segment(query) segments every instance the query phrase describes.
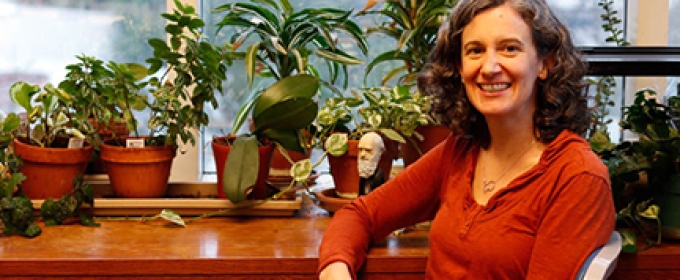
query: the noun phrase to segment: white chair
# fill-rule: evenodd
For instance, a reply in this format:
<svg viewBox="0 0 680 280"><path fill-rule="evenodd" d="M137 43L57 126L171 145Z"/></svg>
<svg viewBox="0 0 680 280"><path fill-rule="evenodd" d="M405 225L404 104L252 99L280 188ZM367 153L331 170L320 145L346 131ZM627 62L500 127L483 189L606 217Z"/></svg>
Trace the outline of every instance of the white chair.
<svg viewBox="0 0 680 280"><path fill-rule="evenodd" d="M616 230L612 234L608 243L592 252L581 268L576 278L578 280L598 280L607 279L612 273L616 267L618 257L622 247L622 237Z"/></svg>

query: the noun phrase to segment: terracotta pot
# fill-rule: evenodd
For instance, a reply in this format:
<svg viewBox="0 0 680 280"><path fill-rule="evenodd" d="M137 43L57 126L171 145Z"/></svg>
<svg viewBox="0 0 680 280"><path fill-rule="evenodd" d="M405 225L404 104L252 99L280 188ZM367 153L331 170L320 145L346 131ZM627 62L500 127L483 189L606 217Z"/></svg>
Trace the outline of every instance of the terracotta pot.
<svg viewBox="0 0 680 280"><path fill-rule="evenodd" d="M278 148L274 148L271 161L269 173L269 177L290 177L290 170L292 165L284 156L279 150ZM311 149L309 149L306 154L294 151L287 151L289 156L292 160L294 162L310 158L311 153Z"/></svg>
<svg viewBox="0 0 680 280"><path fill-rule="evenodd" d="M443 141L451 134L451 130L445 126L437 125L430 125L426 126L419 126L414 130L424 136L423 141L419 141L417 138L413 137L405 143L400 143L401 153L405 167L418 160L422 156L413 145L414 142L418 147L420 151L424 154Z"/></svg>
<svg viewBox="0 0 680 280"><path fill-rule="evenodd" d="M107 167L107 171L113 192L117 197L124 198L161 198L165 196L171 168L173 160L176 155L176 150L174 146L155 146L140 148L128 148L111 144L113 140L108 140L101 144L101 158L105 163Z"/></svg>
<svg viewBox="0 0 680 280"><path fill-rule="evenodd" d="M259 160L260 164L258 168L258 177L255 184L252 188L251 192L247 195L247 199L258 200L268 198L269 190L266 181L269 175L269 169L274 149L275 149L273 145L265 145L259 147ZM212 142L212 146L216 167L217 179L218 197L223 198L227 198L222 185L223 183L223 172L228 155L231 150L231 146L221 143L226 143L227 139L233 139L233 137L225 137L227 136L217 138L217 143L214 139Z"/></svg>
<svg viewBox="0 0 680 280"><path fill-rule="evenodd" d="M108 126L102 124L100 125L97 133L101 138L102 141L110 140L114 137L127 137L130 133L127 127L127 124L123 121L115 122L111 120ZM87 165L87 174L106 174L106 165L101 158L100 154L99 149L95 149L94 153L95 155L91 162ZM89 117L88 122L94 127L94 120Z"/></svg>
<svg viewBox="0 0 680 280"><path fill-rule="evenodd" d="M347 153L343 156L337 157L329 155L328 160L331 174L333 178L336 194L339 198L354 198L358 197L359 191L359 186L360 178L358 170L358 146L359 140L349 140ZM398 153L398 142L383 138L386 148L382 155L378 164L379 168L383 170L387 181L389 178L392 167L392 163Z"/></svg>
<svg viewBox="0 0 680 280"><path fill-rule="evenodd" d="M57 199L66 194L69 194L73 188L73 182L77 175L84 173L87 165L91 158L93 149L91 145L76 149L62 148L44 148L27 144L15 138L13 145L15 154L21 156L23 164L19 170L27 177L21 184L23 192L31 199L40 199L53 198Z"/></svg>

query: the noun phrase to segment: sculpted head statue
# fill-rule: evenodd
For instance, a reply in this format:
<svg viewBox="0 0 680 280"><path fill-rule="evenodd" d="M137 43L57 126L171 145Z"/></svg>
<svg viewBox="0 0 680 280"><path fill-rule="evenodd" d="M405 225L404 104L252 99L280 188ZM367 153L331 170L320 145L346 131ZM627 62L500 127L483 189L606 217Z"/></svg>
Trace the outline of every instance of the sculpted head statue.
<svg viewBox="0 0 680 280"><path fill-rule="evenodd" d="M382 137L378 134L374 132L370 132L363 135L360 140L358 146L358 168L360 177L365 178L371 177L375 173L377 166L382 154L385 150L385 146Z"/></svg>

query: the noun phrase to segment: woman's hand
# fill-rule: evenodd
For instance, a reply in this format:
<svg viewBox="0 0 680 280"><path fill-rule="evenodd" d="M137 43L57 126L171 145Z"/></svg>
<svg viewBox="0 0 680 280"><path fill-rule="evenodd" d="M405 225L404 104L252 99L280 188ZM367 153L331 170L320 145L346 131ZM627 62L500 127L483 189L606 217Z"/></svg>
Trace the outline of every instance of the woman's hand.
<svg viewBox="0 0 680 280"><path fill-rule="evenodd" d="M343 262L334 262L325 267L319 274L319 280L351 280L352 278L350 274L348 266Z"/></svg>

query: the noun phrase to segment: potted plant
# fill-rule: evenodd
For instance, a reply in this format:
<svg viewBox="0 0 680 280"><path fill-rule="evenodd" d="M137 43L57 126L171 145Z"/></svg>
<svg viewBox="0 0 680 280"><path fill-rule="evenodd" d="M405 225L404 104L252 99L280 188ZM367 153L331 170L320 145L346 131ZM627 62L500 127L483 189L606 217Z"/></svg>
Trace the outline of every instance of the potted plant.
<svg viewBox="0 0 680 280"><path fill-rule="evenodd" d="M31 199L44 199L52 197L58 197L70 193L74 180L78 174L83 174L92 154L92 145L85 141L85 136L81 131L87 130L86 120L75 118L74 100L72 96L51 84L46 84L42 89L37 85L29 84L25 82L15 82L10 89L10 98L24 109L27 117L24 127L26 131L13 140L14 154L21 157L23 163L19 170L28 177L22 184L24 193Z"/></svg>
<svg viewBox="0 0 680 280"><path fill-rule="evenodd" d="M218 172L218 185L221 193L233 203L240 203L247 199L256 200L266 199L270 195L264 181L268 177L269 165L274 145L280 146L283 154L287 154L287 151L304 151L301 142L298 138L298 131L312 123L318 110L317 103L313 98L319 89L319 83L316 77L305 74L299 74L281 79L246 103L239 112L230 134L219 141L213 140L213 148ZM240 128L248 117L252 118L253 130L248 133L236 135ZM307 169L306 175L293 177L300 178L307 178L312 169Z"/></svg>
<svg viewBox="0 0 680 280"><path fill-rule="evenodd" d="M246 46L246 52L233 52L233 58L245 60L247 78L251 87L255 76L272 77L277 80L296 74L306 73L318 75L319 69L310 61L313 56L326 62L329 79L320 81L325 86L335 83L342 73L347 74L347 66L364 62L351 55L338 43L338 39L346 35L356 44L364 55L369 51L363 32L351 17L351 11L329 8L308 8L296 11L288 0L268 1L250 1L225 4L214 9L213 13L226 13L218 24L217 33L228 27L233 28L225 31L233 32L229 42L235 51L248 42L253 42ZM256 37L253 41L248 41L252 37Z"/></svg>
<svg viewBox="0 0 680 280"><path fill-rule="evenodd" d="M398 84L415 85L417 74L427 62L429 54L436 42L437 33L440 27L445 21L450 12L457 2L456 0L386 0L380 9L371 10L379 1L370 1L358 15L377 15L377 25L366 30L367 35L378 34L392 38L396 41L395 48L379 54L371 60L366 69L366 78L380 64L392 61L399 61L404 62L402 66L394 68L382 77L382 86L386 85L390 80L397 78Z"/></svg>
<svg viewBox="0 0 680 280"><path fill-rule="evenodd" d="M680 134L674 123L675 116L680 112L680 97L669 97L667 105L656 100L656 91L646 88L636 92L633 104L624 107L620 125L622 129L631 131L639 137L636 141L625 141L612 147L610 145L598 152L604 163L609 166L615 202L621 218L632 228L644 236L647 243L652 245L660 243L661 234L670 238L680 238L676 233L680 223L680 218L676 215L680 210L675 207L680 204L680 166ZM648 237L649 228L654 233L654 237ZM627 230L624 234L633 234Z"/></svg>
<svg viewBox="0 0 680 280"><path fill-rule="evenodd" d="M319 127L318 131L315 135L318 143L324 143L326 152L336 188L342 188L346 185L350 188L358 188L359 177L355 166L356 161L358 141L363 134L370 131L377 132L383 136L386 148L381 159L380 167L386 174L390 174L392 162L398 156L398 143L406 143L406 139L416 135L415 128L432 120L427 113L427 107L422 107L419 98L423 96L410 92L409 87L401 85L392 88L382 87L364 88L352 91L354 97L337 97L326 100L325 106L320 109L316 121ZM353 172L350 174L340 175L340 172ZM359 193L351 190L345 193ZM344 163L348 159L353 163Z"/></svg>
<svg viewBox="0 0 680 280"><path fill-rule="evenodd" d="M18 132L21 120L16 114L12 113L0 118L0 217L2 232L5 235L11 235L16 234L28 237L34 237L39 235L42 231L40 227L35 223L35 218L33 206L31 200L19 190L21 181L25 180L25 176L17 169L20 164L20 160L8 151Z"/></svg>
<svg viewBox="0 0 680 280"><path fill-rule="evenodd" d="M148 70L150 78L141 85L147 86L153 99L146 102L151 114L148 123L149 135L142 137L117 138L103 143L101 156L107 165L107 171L114 191L118 197L160 197L164 196L172 162L180 145L188 144L195 145L196 141L194 134L197 129L209 122L208 116L203 109L207 102L214 107L218 106L215 96L215 92L222 92L222 83L225 78L227 65L230 61L227 51L219 48L205 41L201 32L204 24L192 6L186 6L176 0L174 13L164 13L162 16L169 21L165 29L169 39L151 38L148 43L154 48L154 57L147 59L150 66ZM136 130L131 111L132 97L127 89L119 89L116 94L121 94L122 98L113 98L119 103L125 104L122 115Z"/></svg>
<svg viewBox="0 0 680 280"><path fill-rule="evenodd" d="M367 66L366 80L369 75L378 65L396 61L404 64L394 67L382 77L381 82L383 86L395 79L397 84L415 87L417 75L426 63L429 55L436 42L438 31L457 2L456 0L417 1L403 0L387 0L377 9L373 9L378 1L370 1L358 15L376 17L376 26L369 27L365 32L369 35L379 34L396 40L395 48L383 52L374 57ZM446 127L442 126L433 118L429 118L429 122L421 122L414 130L414 137L406 137L407 143L400 143L400 151L406 167L416 160L423 154L445 139L451 131ZM412 99L420 105L424 112L428 112L432 105L432 98L415 93Z"/></svg>
<svg viewBox="0 0 680 280"><path fill-rule="evenodd" d="M95 157L88 167L88 171L95 173L106 173L104 165L100 158L100 145L102 141L129 135L130 130L136 128L135 120L128 110L128 106L135 110L143 110L146 106L145 101L147 97L140 92L142 85L137 83L146 76L147 69L139 64L118 64L112 61L107 64L93 56L81 55L77 56L79 62L66 66L68 72L65 79L58 86L73 96L75 112L75 117L79 119L87 119L90 127L87 137L93 145Z"/></svg>
<svg viewBox="0 0 680 280"><path fill-rule="evenodd" d="M298 74L310 74L317 77L318 81L307 80L311 83L318 83L340 95L338 90L333 86L340 78L347 77L347 66L362 63L360 59L349 54L352 50L339 43L339 39L351 40L365 56L367 52L367 44L363 33L359 26L351 17L351 12L339 9L323 8L310 8L295 10L288 0L277 1L244 1L222 5L214 9L213 13L224 14L219 22L216 37L226 33L230 38L228 42L234 49L233 58L244 60L248 82L251 88L256 76L276 81ZM276 148L273 153L270 171L277 176L286 176L291 166L290 162L309 158L310 147L309 127L304 127L297 131L298 137L307 148L300 151L290 149L285 156ZM318 69L315 60L327 64L327 69ZM322 78L319 70L325 70L327 78ZM345 78L343 82L346 88L348 80ZM216 165L221 165L221 158ZM218 176L221 171L218 167Z"/></svg>
<svg viewBox="0 0 680 280"><path fill-rule="evenodd" d="M413 102L410 106L415 109L411 111L412 116L418 116L417 118L413 117L404 119L404 122L408 123L407 127L413 128L411 135L406 135L406 143L400 143L400 155L403 160L404 166L408 166L420 158L424 154L446 139L452 133L449 128L440 124L438 120L431 116L433 101L431 96L423 95L417 91L412 93L407 97Z"/></svg>

